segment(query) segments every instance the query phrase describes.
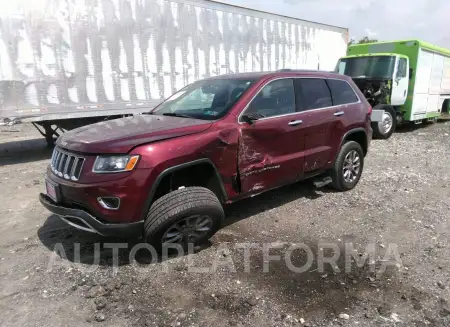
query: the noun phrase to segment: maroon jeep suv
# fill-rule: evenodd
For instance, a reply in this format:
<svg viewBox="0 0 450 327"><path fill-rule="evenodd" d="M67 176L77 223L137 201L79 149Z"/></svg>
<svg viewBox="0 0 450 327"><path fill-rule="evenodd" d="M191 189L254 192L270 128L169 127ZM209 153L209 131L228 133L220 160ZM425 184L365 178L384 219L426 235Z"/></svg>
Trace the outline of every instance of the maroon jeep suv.
<svg viewBox="0 0 450 327"><path fill-rule="evenodd" d="M40 194L40 201L48 209L76 228L105 235L129 237L142 236L152 245L197 243L207 240L219 229L224 218L223 205L304 179L314 177L316 186L330 184L339 191L351 190L358 183L372 136L370 117L372 108L349 77L328 72L283 70L277 72L236 74L210 78L192 83L176 93L148 113L136 116L102 122L73 130L62 135L57 141L46 176L46 194Z"/></svg>

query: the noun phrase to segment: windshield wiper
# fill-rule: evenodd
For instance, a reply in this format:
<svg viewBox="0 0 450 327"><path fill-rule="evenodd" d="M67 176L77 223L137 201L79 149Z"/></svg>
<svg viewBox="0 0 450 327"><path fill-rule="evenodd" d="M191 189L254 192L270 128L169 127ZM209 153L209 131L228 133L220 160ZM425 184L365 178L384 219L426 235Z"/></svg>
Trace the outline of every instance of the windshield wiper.
<svg viewBox="0 0 450 327"><path fill-rule="evenodd" d="M169 112L171 113L162 113L162 115L167 116L179 117L184 118L193 118L191 117L190 116L177 113L173 112Z"/></svg>

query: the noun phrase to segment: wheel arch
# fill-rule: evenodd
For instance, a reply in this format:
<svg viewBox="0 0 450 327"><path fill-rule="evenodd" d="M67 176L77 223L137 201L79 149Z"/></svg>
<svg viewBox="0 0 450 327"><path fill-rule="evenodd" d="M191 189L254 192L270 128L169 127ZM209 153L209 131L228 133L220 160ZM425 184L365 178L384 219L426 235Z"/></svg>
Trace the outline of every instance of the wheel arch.
<svg viewBox="0 0 450 327"><path fill-rule="evenodd" d="M446 98L443 102L441 112L445 114L449 114L450 112L450 98Z"/></svg>
<svg viewBox="0 0 450 327"><path fill-rule="evenodd" d="M160 173L151 187L149 194L144 206L143 211L141 216L142 220L146 217L148 211L153 203L157 198L158 194L157 192L160 187L165 179L169 178L174 175L174 173L186 172L190 169L203 167L207 166L211 169L212 175L216 182L218 187L217 190L213 191L218 197L220 202L224 203L228 200L228 196L226 192L224 184L222 179L217 168L211 160L207 158L200 159L184 163L167 168ZM202 186L201 184L196 186Z"/></svg>
<svg viewBox="0 0 450 327"><path fill-rule="evenodd" d="M341 141L339 149L341 149L344 144L349 141L354 141L360 144L365 157L368 151L368 145L369 147L368 140L366 131L364 128L360 127L361 128L355 128L346 132L343 137Z"/></svg>

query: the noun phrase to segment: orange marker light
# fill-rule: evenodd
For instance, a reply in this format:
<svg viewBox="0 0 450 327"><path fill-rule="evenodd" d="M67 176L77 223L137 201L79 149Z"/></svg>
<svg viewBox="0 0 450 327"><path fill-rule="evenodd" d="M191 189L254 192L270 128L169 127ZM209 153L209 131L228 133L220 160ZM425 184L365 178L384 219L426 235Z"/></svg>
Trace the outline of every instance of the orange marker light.
<svg viewBox="0 0 450 327"><path fill-rule="evenodd" d="M129 160L125 168L125 171L128 171L133 170L138 161L139 157L138 155L134 155L136 156L132 156Z"/></svg>

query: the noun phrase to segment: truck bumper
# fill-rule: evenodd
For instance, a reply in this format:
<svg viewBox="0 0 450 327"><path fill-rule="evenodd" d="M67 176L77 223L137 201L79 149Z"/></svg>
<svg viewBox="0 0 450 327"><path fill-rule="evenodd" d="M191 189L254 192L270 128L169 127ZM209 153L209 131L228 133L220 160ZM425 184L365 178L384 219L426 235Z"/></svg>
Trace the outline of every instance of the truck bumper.
<svg viewBox="0 0 450 327"><path fill-rule="evenodd" d="M367 136L367 149L369 149L373 138L373 129L369 125Z"/></svg>
<svg viewBox="0 0 450 327"><path fill-rule="evenodd" d="M137 238L143 235L143 221L128 223L103 223L85 211L80 209L69 208L55 203L46 195L41 193L39 197L40 203L51 212L59 216L66 223L78 229L106 236L125 238Z"/></svg>
<svg viewBox="0 0 450 327"><path fill-rule="evenodd" d="M382 109L373 109L371 115L371 121L374 122L381 122L383 119L384 110Z"/></svg>

